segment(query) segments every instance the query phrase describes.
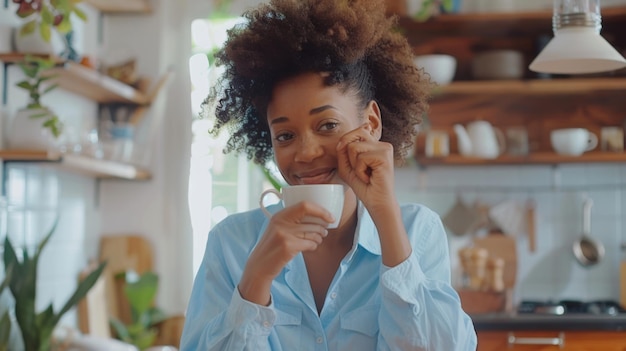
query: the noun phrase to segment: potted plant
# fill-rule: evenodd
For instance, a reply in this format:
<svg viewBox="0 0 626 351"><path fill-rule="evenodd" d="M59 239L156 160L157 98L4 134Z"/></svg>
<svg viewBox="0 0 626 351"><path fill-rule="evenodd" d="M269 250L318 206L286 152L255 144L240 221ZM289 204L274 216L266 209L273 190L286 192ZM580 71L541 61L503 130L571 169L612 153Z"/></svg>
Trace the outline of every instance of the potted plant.
<svg viewBox="0 0 626 351"><path fill-rule="evenodd" d="M43 105L41 101L42 96L55 89L57 85L51 85L45 86L45 82L54 77L43 73L55 65L54 60L28 56L19 65L26 77L25 79L17 83L18 87L24 89L28 93L29 99L26 107L18 110L12 122L9 135L9 147L15 149L47 149L53 145L53 138L57 138L62 132L63 125L58 116L49 108ZM46 137L48 133L52 138Z"/></svg>
<svg viewBox="0 0 626 351"><path fill-rule="evenodd" d="M112 318L110 322L117 338L135 346L140 350L145 350L154 345L158 332L157 325L166 319L162 310L154 306L154 301L158 287L158 275L152 272L146 272L139 276L134 272L130 271L118 274L115 278L116 284L121 283L126 301L124 302L130 309L130 321L125 322L116 318Z"/></svg>
<svg viewBox="0 0 626 351"><path fill-rule="evenodd" d="M19 5L15 13L26 21L15 34L15 44L18 51L21 52L51 54L58 54L69 45L64 36L72 31L73 26L71 20L72 14L84 21L88 20L86 14L76 5L83 0L12 0Z"/></svg>
<svg viewBox="0 0 626 351"><path fill-rule="evenodd" d="M420 5L417 11L409 14L418 21L426 21L431 17L443 13L453 12L453 11L457 5L458 0L422 0Z"/></svg>
<svg viewBox="0 0 626 351"><path fill-rule="evenodd" d="M55 312L52 304L40 313L35 310L35 306L37 287L37 268L40 254L50 239L56 228L56 221L51 230L38 245L31 257L26 249L22 251L20 259L16 250L7 236L4 242L4 251L3 258L5 270L5 282L0 287L8 286L15 300L14 309L17 326L12 325L6 313L0 319L0 333L4 336L0 338L5 343L0 345L0 350L7 347L8 338L5 334L15 327L19 327L23 341L25 351L49 351L51 347L52 334L61 317L78 303L94 285L105 267L105 263L101 264L84 279L78 285L76 289L60 310Z"/></svg>

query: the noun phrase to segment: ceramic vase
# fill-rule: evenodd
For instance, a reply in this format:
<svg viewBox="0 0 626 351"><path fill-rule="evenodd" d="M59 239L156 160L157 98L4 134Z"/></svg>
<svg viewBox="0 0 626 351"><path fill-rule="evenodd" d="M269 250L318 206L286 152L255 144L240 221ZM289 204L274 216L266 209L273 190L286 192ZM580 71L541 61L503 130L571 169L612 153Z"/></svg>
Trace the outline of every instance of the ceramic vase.
<svg viewBox="0 0 626 351"><path fill-rule="evenodd" d="M7 131L7 143L9 149L36 150L48 150L55 147L55 140L51 133L48 129L43 127L44 117L38 118L31 117L45 113L50 113L45 109L22 109L17 111Z"/></svg>
<svg viewBox="0 0 626 351"><path fill-rule="evenodd" d="M56 31L51 31L51 37L50 42L46 42L41 36L37 30L34 32L27 35L19 35L19 28L16 28L13 33L14 46L17 52L23 53L51 55L59 56L65 49L65 45L63 37Z"/></svg>

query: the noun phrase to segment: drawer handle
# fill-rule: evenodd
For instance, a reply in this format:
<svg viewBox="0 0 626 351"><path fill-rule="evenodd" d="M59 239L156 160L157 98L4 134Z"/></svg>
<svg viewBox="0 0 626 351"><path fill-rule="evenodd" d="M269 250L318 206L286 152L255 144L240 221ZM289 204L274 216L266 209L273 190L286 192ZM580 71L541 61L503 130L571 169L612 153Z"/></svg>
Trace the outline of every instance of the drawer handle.
<svg viewBox="0 0 626 351"><path fill-rule="evenodd" d="M512 333L508 333L508 346L510 347L514 345L548 345L559 346L559 348L563 348L565 342L564 337L564 333L559 333L558 337L551 338L549 337L517 337Z"/></svg>

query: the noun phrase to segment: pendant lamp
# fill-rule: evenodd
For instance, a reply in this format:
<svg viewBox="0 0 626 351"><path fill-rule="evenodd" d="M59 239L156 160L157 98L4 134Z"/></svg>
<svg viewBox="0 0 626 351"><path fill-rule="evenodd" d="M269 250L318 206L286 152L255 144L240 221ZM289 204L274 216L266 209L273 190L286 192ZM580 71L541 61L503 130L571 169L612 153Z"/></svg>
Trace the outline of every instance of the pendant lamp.
<svg viewBox="0 0 626 351"><path fill-rule="evenodd" d="M600 5L599 0L554 0L553 19L553 28L554 36L529 66L530 70L541 73L564 74L574 74L597 73L615 70L626 67L626 59L619 53L600 35L601 25Z"/></svg>

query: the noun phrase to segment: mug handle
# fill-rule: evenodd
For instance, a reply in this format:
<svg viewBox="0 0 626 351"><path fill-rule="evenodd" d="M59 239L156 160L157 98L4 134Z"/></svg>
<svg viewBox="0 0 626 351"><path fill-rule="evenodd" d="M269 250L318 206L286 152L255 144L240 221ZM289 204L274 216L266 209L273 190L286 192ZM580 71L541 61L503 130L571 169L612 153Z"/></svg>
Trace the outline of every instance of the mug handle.
<svg viewBox="0 0 626 351"><path fill-rule="evenodd" d="M267 210L263 203L265 196L271 193L275 194L278 198L282 200L282 194L278 191L275 189L271 188L262 192L262 193L259 200L259 204L262 211L263 211L267 218L271 218L272 214Z"/></svg>
<svg viewBox="0 0 626 351"><path fill-rule="evenodd" d="M592 132L588 132L588 144L586 150L586 151L590 151L596 148L598 144L598 137Z"/></svg>

